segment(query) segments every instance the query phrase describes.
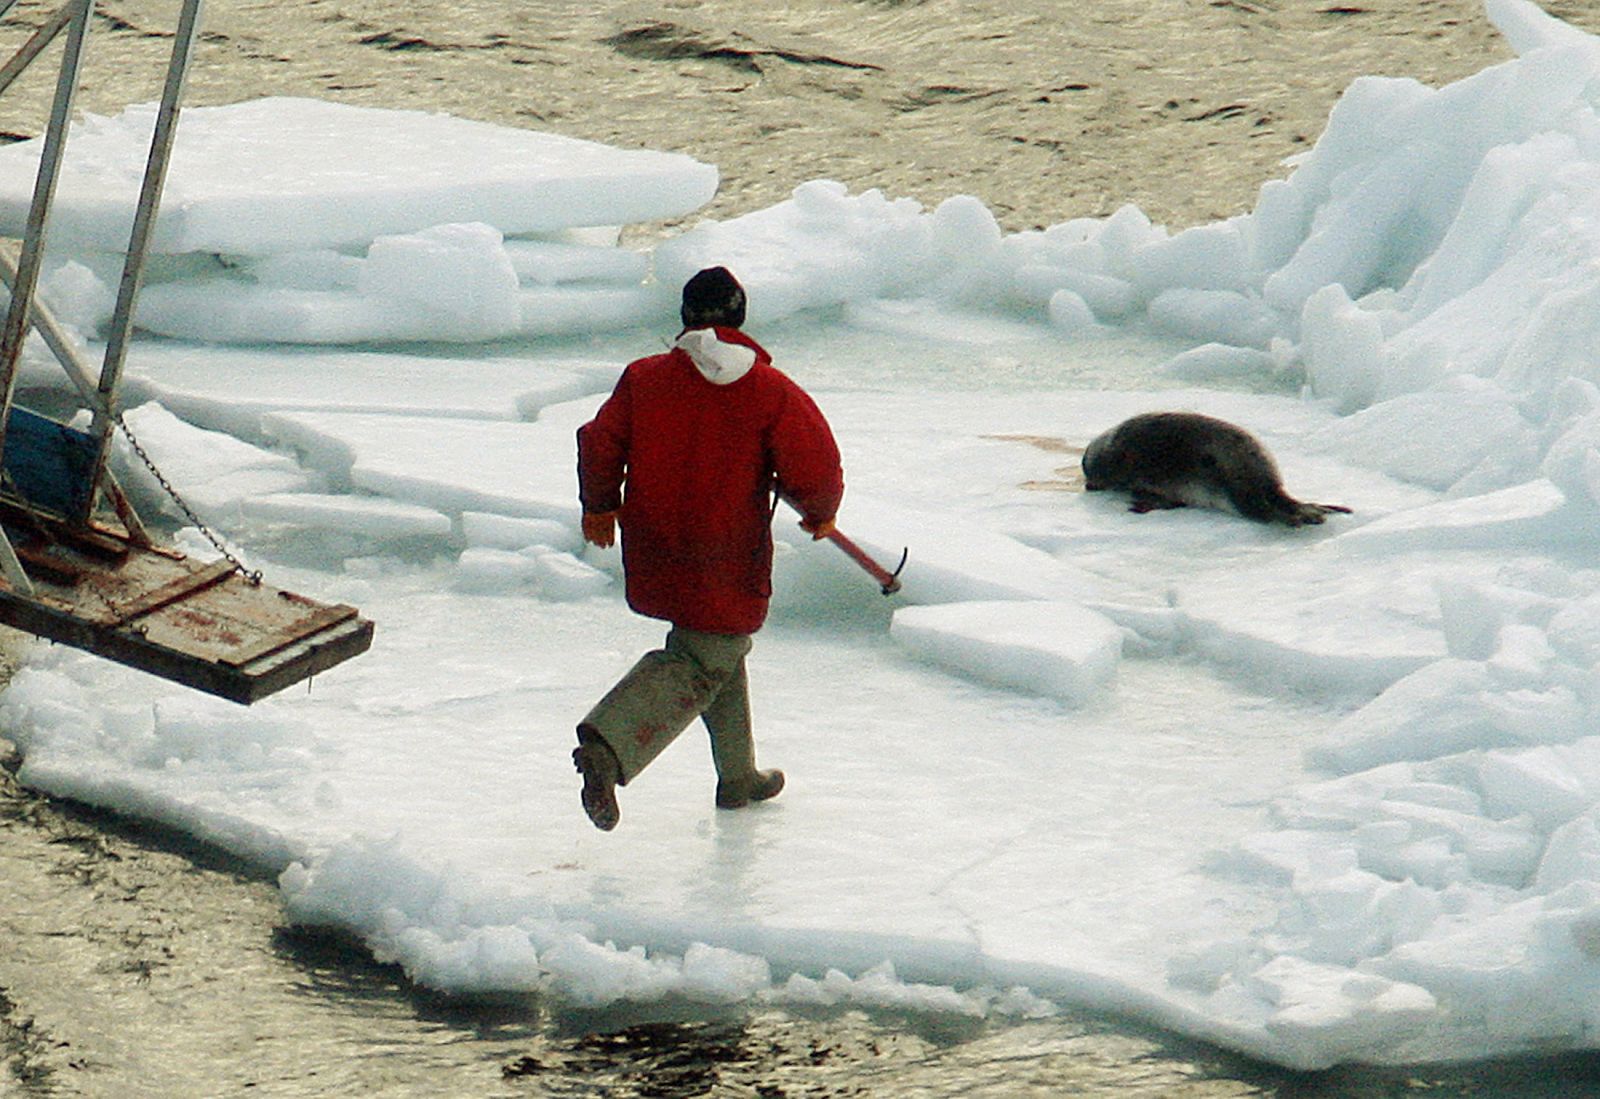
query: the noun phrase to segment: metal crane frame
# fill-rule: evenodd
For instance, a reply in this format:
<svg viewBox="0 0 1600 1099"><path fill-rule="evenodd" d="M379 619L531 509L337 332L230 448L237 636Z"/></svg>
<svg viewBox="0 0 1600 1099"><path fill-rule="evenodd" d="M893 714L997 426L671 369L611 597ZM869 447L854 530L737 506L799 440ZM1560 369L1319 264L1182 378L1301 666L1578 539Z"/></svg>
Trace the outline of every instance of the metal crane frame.
<svg viewBox="0 0 1600 1099"><path fill-rule="evenodd" d="M0 245L0 278L10 287L10 302L0 334L0 622L230 700L247 704L358 655L370 646L374 627L353 606L325 604L263 583L259 574L250 572L197 520L221 556L214 562L199 562L153 540L109 470L109 457L116 431L128 432L118 400L121 378L134 328L134 312L178 124L182 95L201 15L201 0L183 0L98 379L37 291L95 0L67 0L0 70L0 95L58 36L66 37L21 248ZM23 344L37 330L80 394L92 418L87 432L15 404L15 390ZM0 0L0 17L14 6L16 0Z"/></svg>

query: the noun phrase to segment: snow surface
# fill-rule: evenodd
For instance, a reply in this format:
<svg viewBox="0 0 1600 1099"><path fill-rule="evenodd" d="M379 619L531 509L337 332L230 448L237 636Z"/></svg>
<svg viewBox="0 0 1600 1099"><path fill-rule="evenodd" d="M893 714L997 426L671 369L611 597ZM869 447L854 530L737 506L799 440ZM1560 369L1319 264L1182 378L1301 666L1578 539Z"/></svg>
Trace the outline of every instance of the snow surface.
<svg viewBox="0 0 1600 1099"><path fill-rule="evenodd" d="M0 726L26 753L21 777L34 787L164 821L276 870L291 919L346 928L423 984L456 994L530 990L585 1007L636 1001L823 1003L1027 1017L1076 1006L1116 1010L1291 1066L1411 1061L1594 1045L1600 1029L1600 734L1600 44L1522 0L1486 2L1519 57L1437 91L1401 78L1355 81L1315 147L1244 216L1171 234L1135 209L1007 235L975 196L935 208L814 180L778 206L638 249L618 248L616 226L703 203L711 169L432 117L278 99L185 113L169 196L174 254L153 270L138 315L150 331L128 360L129 424L193 507L275 583L359 606L378 623L371 653L245 711L62 648L37 646L0 699ZM903 592L887 600L851 562L780 515L774 611L751 656L761 758L790 776L782 798L737 814L714 811L708 752L690 736L622 794L622 826L602 835L582 816L569 757L575 720L664 630L626 611L616 553L584 548L578 535L572 438L628 359L663 346L682 277L710 262L732 265L751 293L751 326L836 425L850 483L840 527L890 565L909 547ZM1245 424L1277 455L1291 493L1355 511L1294 532L1206 512L1129 513L1123 498L1078 492L1077 448L1128 414L1188 408ZM90 124L90 171L65 191L89 227L125 218L149 109ZM110 308L114 243L87 230L54 256L43 290L58 313L92 336ZM243 135L272 135L277 172L231 172ZM147 470L122 452L117 473L148 513L168 507ZM373 148L373 167L341 175L319 148ZM575 220L549 181L572 176L595 205ZM32 347L24 387L53 384Z"/></svg>
<svg viewBox="0 0 1600 1099"><path fill-rule="evenodd" d="M216 252L265 257L370 243L376 238L475 222L491 223L507 234L535 233L673 217L693 211L713 197L718 177L715 168L680 154L621 149L562 136L508 128L427 112L361 108L308 99L270 97L228 106L187 108L165 183L161 214L150 248L161 253ZM51 237L85 251L125 251L157 108L152 104L130 108L115 118L86 115L73 124L52 217ZM8 146L0 157L0 224L8 235L21 235L44 142L36 139Z"/></svg>

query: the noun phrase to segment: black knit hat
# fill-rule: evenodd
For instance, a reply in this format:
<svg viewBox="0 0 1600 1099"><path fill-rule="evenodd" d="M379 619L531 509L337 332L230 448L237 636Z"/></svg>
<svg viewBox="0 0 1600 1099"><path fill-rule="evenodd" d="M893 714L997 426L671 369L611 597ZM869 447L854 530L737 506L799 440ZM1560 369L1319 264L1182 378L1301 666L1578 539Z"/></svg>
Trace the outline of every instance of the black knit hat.
<svg viewBox="0 0 1600 1099"><path fill-rule="evenodd" d="M744 323L746 308L746 295L736 278L724 267L719 266L701 270L684 285L680 314L683 325L688 328L716 325L738 328Z"/></svg>

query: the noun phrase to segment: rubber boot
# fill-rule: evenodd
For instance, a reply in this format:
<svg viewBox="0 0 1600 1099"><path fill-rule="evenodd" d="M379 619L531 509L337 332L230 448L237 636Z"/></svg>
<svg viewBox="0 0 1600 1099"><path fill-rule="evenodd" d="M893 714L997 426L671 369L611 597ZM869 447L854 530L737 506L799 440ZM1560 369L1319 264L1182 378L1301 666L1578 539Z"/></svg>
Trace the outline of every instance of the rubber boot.
<svg viewBox="0 0 1600 1099"><path fill-rule="evenodd" d="M710 736L712 755L718 778L714 804L720 809L742 809L751 802L770 799L781 791L786 780L780 770L761 771L756 768L745 666L742 661L701 716Z"/></svg>
<svg viewBox="0 0 1600 1099"><path fill-rule="evenodd" d="M614 791L621 773L614 751L588 727L580 726L578 730L579 745L573 752L574 765L584 780L580 796L582 806L593 824L602 831L610 831L616 827L620 819L620 811Z"/></svg>
<svg viewBox="0 0 1600 1099"><path fill-rule="evenodd" d="M646 653L589 712L579 724L610 749L619 766L618 784L626 786L663 752L698 715L717 687L689 654L670 648Z"/></svg>
<svg viewBox="0 0 1600 1099"><path fill-rule="evenodd" d="M785 787L785 774L779 769L756 770L754 780L738 789L727 787L719 780L716 796L717 809L734 810L743 808L755 801L764 801L776 796Z"/></svg>

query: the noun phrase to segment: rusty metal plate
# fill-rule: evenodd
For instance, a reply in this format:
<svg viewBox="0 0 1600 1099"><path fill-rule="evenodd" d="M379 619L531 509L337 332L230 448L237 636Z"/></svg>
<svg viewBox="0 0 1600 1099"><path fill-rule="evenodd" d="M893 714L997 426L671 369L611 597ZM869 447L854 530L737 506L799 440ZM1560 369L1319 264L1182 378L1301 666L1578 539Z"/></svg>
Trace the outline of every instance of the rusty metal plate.
<svg viewBox="0 0 1600 1099"><path fill-rule="evenodd" d="M324 603L247 578L225 562L199 563L165 549L131 546L118 558L52 544L49 563L27 570L36 590L31 594L20 592L0 577L0 622L242 704L254 701L364 652L370 645L374 626L352 606Z"/></svg>

